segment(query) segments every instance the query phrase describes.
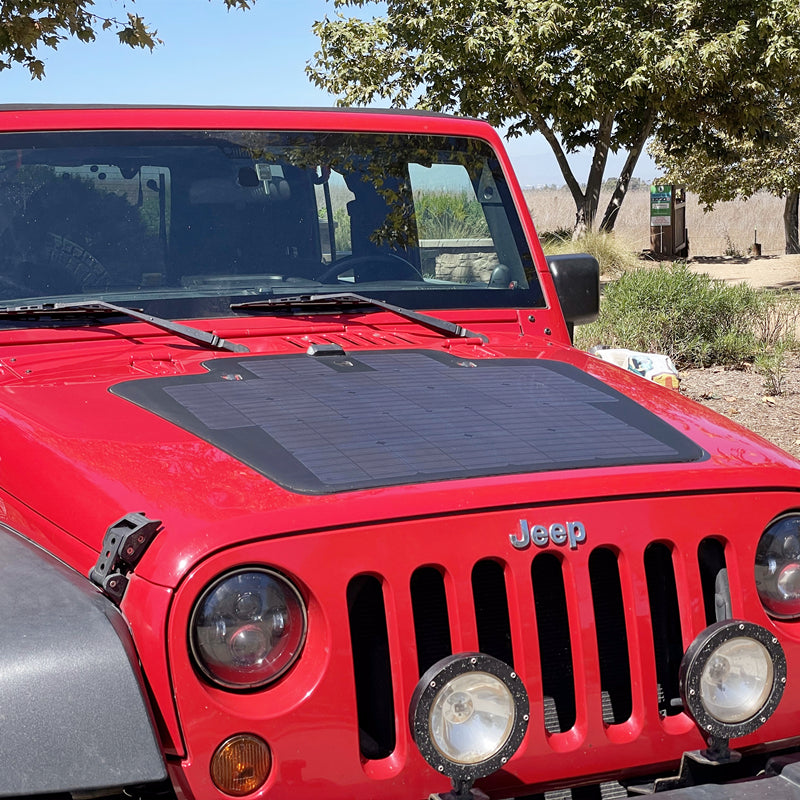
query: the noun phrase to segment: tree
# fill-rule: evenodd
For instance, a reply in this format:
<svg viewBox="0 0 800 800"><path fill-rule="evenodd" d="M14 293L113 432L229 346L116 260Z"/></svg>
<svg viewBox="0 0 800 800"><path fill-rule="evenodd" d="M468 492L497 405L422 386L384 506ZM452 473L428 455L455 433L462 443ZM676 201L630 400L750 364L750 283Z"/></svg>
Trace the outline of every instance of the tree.
<svg viewBox="0 0 800 800"><path fill-rule="evenodd" d="M608 153L627 152L627 158L600 227L611 231L638 159L656 123L667 119L687 130L714 112L714 125L721 130L758 130L762 113L776 92L797 92L800 79L800 8L796 0L487 0L386 0L384 17L345 16L346 9L362 16L372 0L334 0L338 13L313 25L321 45L307 71L315 84L340 96L342 104L364 105L383 98L395 106L454 111L488 119L494 126L508 127L509 135L540 132L551 146L576 205L576 229L594 225ZM571 169L567 155L585 147L593 148L592 162L584 190Z"/></svg>
<svg viewBox="0 0 800 800"><path fill-rule="evenodd" d="M674 126L665 125L657 131L649 152L664 171L668 182L685 184L709 210L718 202L749 198L758 191L766 191L784 198L785 253L800 253L799 208L800 192L800 102L776 97L771 112L765 119L765 128L759 136L735 135L720 131L708 125L702 125L690 131L677 130Z"/></svg>
<svg viewBox="0 0 800 800"><path fill-rule="evenodd" d="M62 41L72 37L84 42L94 41L98 31L115 30L120 42L133 47L146 47L152 50L160 41L155 30L150 27L140 15L127 12L124 20L95 14L93 10L94 0L4 0L0 5L0 70L7 69L16 64L26 67L34 78L41 79L44 75L44 64L37 54L41 47L57 48ZM223 0L228 8L248 9L255 0Z"/></svg>

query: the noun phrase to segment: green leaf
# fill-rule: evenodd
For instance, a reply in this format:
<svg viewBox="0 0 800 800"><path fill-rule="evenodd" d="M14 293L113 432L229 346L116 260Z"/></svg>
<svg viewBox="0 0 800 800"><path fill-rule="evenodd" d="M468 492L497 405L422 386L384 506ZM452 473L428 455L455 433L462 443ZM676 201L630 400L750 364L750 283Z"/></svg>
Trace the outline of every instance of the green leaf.
<svg viewBox="0 0 800 800"><path fill-rule="evenodd" d="M576 203L576 211L592 224L597 201L587 195L571 172L567 154L586 146L598 148L596 162L602 168L605 150L639 152L652 124L661 132L681 132L688 142L703 124L725 131L751 130L772 111L776 96L787 97L800 90L800 5L794 0L675 0L654 7L651 0L391 0L380 8L386 15L366 20L370 0L335 0L336 16L313 25L321 46L307 67L311 81L352 105L381 101L442 111L453 110L488 120L511 131L541 131L554 149ZM600 132L603 118L617 108L609 140Z"/></svg>
<svg viewBox="0 0 800 800"><path fill-rule="evenodd" d="M136 48L153 48L162 43L155 30L138 14L127 13L125 20L121 21L114 17L104 17L94 12L94 0L4 0L0 5L0 69L9 68L14 65L20 65L28 70L33 78L42 79L44 75L44 65L37 52L42 48L55 49L61 41L71 37L86 43L94 41L98 32L115 31L120 42ZM250 9L256 0L223 0L228 9ZM121 0L114 0L123 10L126 4Z"/></svg>

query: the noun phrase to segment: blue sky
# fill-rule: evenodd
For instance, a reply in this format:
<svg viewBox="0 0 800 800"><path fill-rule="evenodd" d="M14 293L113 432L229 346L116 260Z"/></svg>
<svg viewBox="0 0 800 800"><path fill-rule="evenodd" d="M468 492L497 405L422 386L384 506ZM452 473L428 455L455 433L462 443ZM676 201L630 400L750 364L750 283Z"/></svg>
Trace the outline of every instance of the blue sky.
<svg viewBox="0 0 800 800"><path fill-rule="evenodd" d="M313 86L305 75L305 66L317 48L318 41L311 31L312 22L334 13L332 3L325 0L258 0L250 11L227 11L222 0L94 0L98 14L122 16L129 10L145 17L165 43L150 53L120 45L112 32L101 33L92 45L67 40L55 51L44 50L40 53L47 67L43 81L31 80L26 70L18 67L0 72L0 103L127 103L290 106L331 106L336 99ZM538 135L506 142L522 185L563 184L563 179L548 145ZM578 180L585 180L590 160L588 153L570 157ZM648 181L656 177L656 167L644 156L635 174ZM617 175L621 165L621 157L610 162L606 176Z"/></svg>

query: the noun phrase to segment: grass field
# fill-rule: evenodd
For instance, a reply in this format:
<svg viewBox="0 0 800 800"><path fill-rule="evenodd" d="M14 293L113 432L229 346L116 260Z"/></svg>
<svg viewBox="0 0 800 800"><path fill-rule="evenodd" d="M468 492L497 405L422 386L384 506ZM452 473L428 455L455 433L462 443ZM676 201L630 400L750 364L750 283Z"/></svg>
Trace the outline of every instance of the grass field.
<svg viewBox="0 0 800 800"><path fill-rule="evenodd" d="M746 255L757 230L757 240L762 246L762 255L784 254L783 211L783 200L761 192L750 200L720 203L710 212L704 212L695 195L687 194L686 214L691 256ZM570 193L565 189L526 190L525 194L537 231L541 233L570 227L574 224L575 208ZM630 191L624 201L615 230L617 238L635 252L650 248L649 205L649 191ZM608 201L608 194L601 197L599 217L603 212Z"/></svg>

